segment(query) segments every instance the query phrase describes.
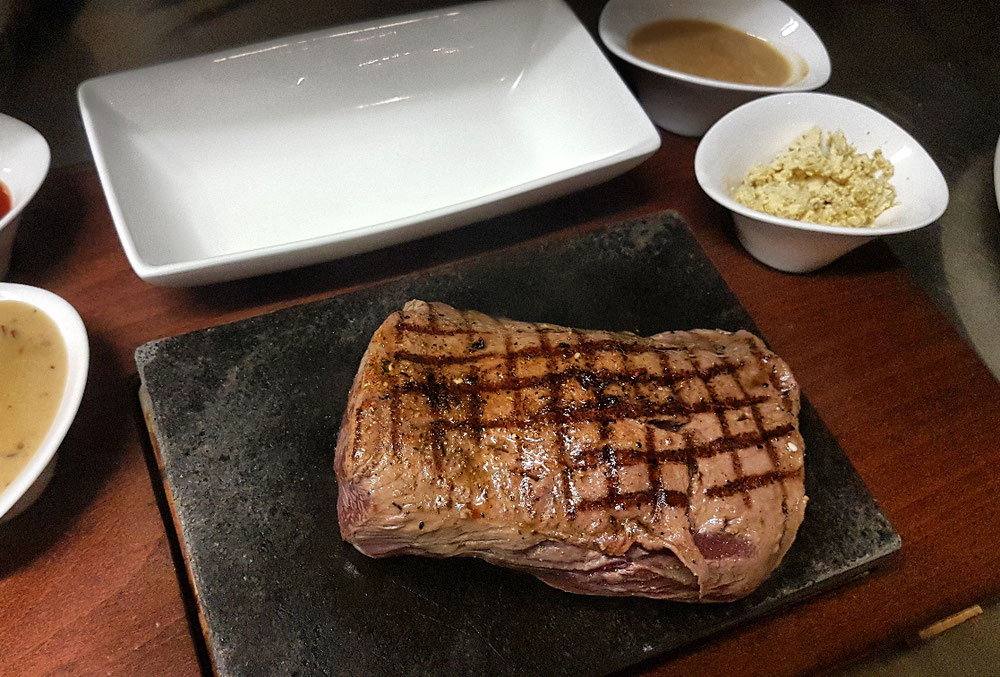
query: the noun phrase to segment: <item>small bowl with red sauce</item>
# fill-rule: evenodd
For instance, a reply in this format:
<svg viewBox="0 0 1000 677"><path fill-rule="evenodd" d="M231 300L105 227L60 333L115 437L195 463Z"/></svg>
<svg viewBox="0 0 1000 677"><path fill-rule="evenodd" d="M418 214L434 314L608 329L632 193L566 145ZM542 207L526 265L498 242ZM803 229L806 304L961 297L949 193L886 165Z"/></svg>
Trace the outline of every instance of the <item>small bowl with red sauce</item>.
<svg viewBox="0 0 1000 677"><path fill-rule="evenodd" d="M8 272L14 239L20 214L34 196L48 172L50 161L50 149L43 136L32 127L14 118L0 114L0 279L4 278Z"/></svg>

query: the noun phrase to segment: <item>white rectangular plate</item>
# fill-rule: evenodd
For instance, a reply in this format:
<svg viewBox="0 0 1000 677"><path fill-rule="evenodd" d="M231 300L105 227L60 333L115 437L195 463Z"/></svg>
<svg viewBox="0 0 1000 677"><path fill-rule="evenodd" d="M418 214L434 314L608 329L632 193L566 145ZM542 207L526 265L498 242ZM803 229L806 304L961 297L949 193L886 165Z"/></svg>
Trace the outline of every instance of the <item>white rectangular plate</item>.
<svg viewBox="0 0 1000 677"><path fill-rule="evenodd" d="M190 59L96 78L83 83L77 91L84 124L117 231L132 267L147 282L173 286L198 285L288 269L387 246L510 211L604 181L638 164L659 147L659 135L579 20L561 0L493 0L318 31Z"/></svg>

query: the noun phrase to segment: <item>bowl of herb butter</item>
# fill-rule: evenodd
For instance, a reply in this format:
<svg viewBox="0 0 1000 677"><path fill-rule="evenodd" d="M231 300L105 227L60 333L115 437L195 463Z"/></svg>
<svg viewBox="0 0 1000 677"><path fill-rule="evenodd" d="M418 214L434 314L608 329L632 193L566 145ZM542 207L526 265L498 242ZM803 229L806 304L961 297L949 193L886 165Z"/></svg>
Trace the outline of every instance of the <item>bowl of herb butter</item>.
<svg viewBox="0 0 1000 677"><path fill-rule="evenodd" d="M701 140L695 156L695 173L700 186L710 197L731 212L740 242L756 259L778 270L801 273L817 270L872 239L918 229L937 221L948 205L949 191L942 173L927 151L899 125L870 107L842 97L818 93L788 93L758 99L738 107L717 121Z"/></svg>

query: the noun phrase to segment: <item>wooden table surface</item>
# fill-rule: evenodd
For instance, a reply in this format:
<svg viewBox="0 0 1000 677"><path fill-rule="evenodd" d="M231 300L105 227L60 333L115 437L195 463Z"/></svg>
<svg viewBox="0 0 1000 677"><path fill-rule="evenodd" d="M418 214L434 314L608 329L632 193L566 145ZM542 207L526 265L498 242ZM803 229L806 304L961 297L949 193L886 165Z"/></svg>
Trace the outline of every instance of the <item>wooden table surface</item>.
<svg viewBox="0 0 1000 677"><path fill-rule="evenodd" d="M1000 386L882 244L871 243L818 274L797 277L770 270L752 260L736 242L729 217L703 195L693 177L694 140L664 134L661 151L640 167L608 183L541 206L400 247L296 271L198 289L165 289L145 284L132 273L117 240L96 174L90 165L62 169L51 175L24 218L9 281L42 286L63 296L77 308L89 329L92 349L91 374L79 415L62 447L54 480L34 508L0 528L0 674L196 675L205 667L197 622L169 523L157 494L158 480L139 413L133 350L146 341L262 313L559 230L584 229L667 208L679 211L776 351L790 362L803 388L857 468L903 538L903 549L894 562L864 579L644 668L651 674L788 675L818 672L903 638L936 619L1000 593L1000 471L996 432L1000 417Z"/></svg>

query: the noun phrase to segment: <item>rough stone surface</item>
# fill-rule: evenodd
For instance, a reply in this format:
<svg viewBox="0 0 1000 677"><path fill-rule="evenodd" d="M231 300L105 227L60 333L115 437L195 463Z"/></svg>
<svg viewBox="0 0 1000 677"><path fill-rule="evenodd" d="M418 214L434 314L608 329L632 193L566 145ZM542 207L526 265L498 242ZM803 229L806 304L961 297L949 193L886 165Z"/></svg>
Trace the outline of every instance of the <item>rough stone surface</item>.
<svg viewBox="0 0 1000 677"><path fill-rule="evenodd" d="M677 215L666 213L585 234L547 239L329 299L145 345L136 352L154 442L197 595L216 672L221 675L596 675L618 670L665 653L858 576L900 547L900 539L813 408L805 401L800 425L806 442L807 492L811 499L798 539L778 571L752 597L728 605L692 605L648 600L577 596L554 590L530 576L472 560L435 560L413 557L371 560L340 540L336 512L336 484L332 469L335 441L349 386L367 342L381 321L410 298L423 298L512 318L649 334L696 327L757 330Z"/></svg>

